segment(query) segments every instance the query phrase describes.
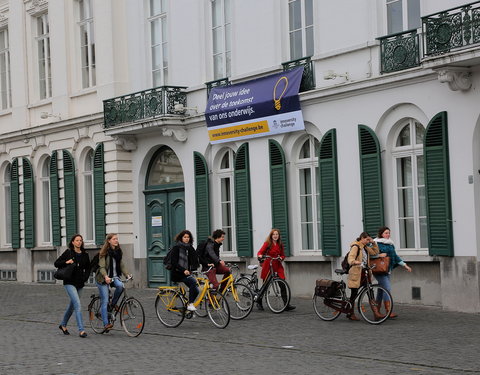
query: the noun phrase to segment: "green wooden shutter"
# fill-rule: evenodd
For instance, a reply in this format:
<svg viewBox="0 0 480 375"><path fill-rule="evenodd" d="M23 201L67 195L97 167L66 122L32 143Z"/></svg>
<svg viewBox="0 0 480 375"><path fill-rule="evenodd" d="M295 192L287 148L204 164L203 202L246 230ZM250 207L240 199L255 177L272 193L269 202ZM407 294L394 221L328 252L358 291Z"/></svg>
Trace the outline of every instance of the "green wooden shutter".
<svg viewBox="0 0 480 375"><path fill-rule="evenodd" d="M454 256L451 200L449 162L447 119L447 112L439 112L430 122L426 130L424 138L424 151L426 195L429 254L433 255Z"/></svg>
<svg viewBox="0 0 480 375"><path fill-rule="evenodd" d="M75 167L74 160L72 156L67 150L62 150L63 160L64 184L65 208L66 232L67 243L73 235L77 233L76 204L76 195L75 172Z"/></svg>
<svg viewBox="0 0 480 375"><path fill-rule="evenodd" d="M27 158L22 158L23 172L24 201L24 232L25 248L33 248L35 245L35 230L34 223L35 225L34 206L35 208L34 199L34 182L33 171L32 166L30 162Z"/></svg>
<svg viewBox="0 0 480 375"><path fill-rule="evenodd" d="M54 151L51 156L49 170L50 168L50 193L51 209L52 231L52 244L55 246L61 246L61 232L60 209L59 184L58 171L58 166L57 151Z"/></svg>
<svg viewBox="0 0 480 375"><path fill-rule="evenodd" d="M253 241L252 236L251 202L251 196L249 162L248 143L244 143L240 147L237 152L235 159L235 168L234 172L235 188L235 203L236 225L236 232L237 252L238 256L252 256Z"/></svg>
<svg viewBox="0 0 480 375"><path fill-rule="evenodd" d="M106 237L105 208L105 188L104 165L104 147L103 142L97 145L94 153L93 168L94 201L95 239L95 243L101 246L104 242Z"/></svg>
<svg viewBox="0 0 480 375"><path fill-rule="evenodd" d="M363 223L363 229L374 237L381 226L385 225L384 220L383 194L382 183L381 158L381 152L379 142L374 132L368 127L364 125L359 125L358 130L360 158L361 186Z"/></svg>
<svg viewBox="0 0 480 375"><path fill-rule="evenodd" d="M336 130L332 129L325 134L320 142L319 155L320 196L321 226L322 251L324 256L341 256L340 235L340 223L339 202L338 179L337 154L336 147Z"/></svg>
<svg viewBox="0 0 480 375"><path fill-rule="evenodd" d="M210 220L209 184L208 171L206 160L201 153L195 151L193 154L194 158L195 191L196 217L197 244L208 237L211 233Z"/></svg>
<svg viewBox="0 0 480 375"><path fill-rule="evenodd" d="M282 148L280 144L274 140L269 140L270 179L271 199L272 223L272 227L280 230L285 249L285 255L290 256L288 216L288 204L287 185L285 161L285 156Z"/></svg>
<svg viewBox="0 0 480 375"><path fill-rule="evenodd" d="M11 174L10 178L11 178L10 184L11 192L11 240L12 248L16 249L20 248L20 211L19 188L19 178L18 163L18 159L15 159L12 163L10 172Z"/></svg>

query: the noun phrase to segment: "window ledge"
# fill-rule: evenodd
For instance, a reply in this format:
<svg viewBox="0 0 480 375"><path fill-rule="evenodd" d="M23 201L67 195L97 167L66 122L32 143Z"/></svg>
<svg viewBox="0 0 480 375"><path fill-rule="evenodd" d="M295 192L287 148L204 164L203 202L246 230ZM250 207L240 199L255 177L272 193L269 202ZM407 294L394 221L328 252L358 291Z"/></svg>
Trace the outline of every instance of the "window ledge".
<svg viewBox="0 0 480 375"><path fill-rule="evenodd" d="M89 95L97 92L97 87L96 86L89 88L80 90L75 93L71 94L70 97L71 98L79 97Z"/></svg>
<svg viewBox="0 0 480 375"><path fill-rule="evenodd" d="M13 112L11 108L6 108L8 109L0 110L0 117L6 115L11 115L12 113Z"/></svg>
<svg viewBox="0 0 480 375"><path fill-rule="evenodd" d="M9 247L5 245L3 245L5 246L0 248L0 252L12 252L17 250L15 248L14 250L11 246Z"/></svg>
<svg viewBox="0 0 480 375"><path fill-rule="evenodd" d="M38 101L34 103L27 105L27 109L35 108L40 107L47 105L52 104L52 98L50 97Z"/></svg>

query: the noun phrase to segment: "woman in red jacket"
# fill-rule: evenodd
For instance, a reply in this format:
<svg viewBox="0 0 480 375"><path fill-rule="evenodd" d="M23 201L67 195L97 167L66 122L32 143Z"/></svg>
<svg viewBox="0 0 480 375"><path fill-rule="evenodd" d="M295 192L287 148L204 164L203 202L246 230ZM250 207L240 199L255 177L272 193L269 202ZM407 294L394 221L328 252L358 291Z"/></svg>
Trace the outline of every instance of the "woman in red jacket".
<svg viewBox="0 0 480 375"><path fill-rule="evenodd" d="M270 232L267 238L257 255L258 259L262 265L261 277L263 281L268 277L270 270L270 262L272 262L272 258L281 257L281 261L273 260L273 271L278 274L281 279L285 280L285 274L284 269L281 262L285 259L284 246L281 240L280 230L274 228ZM258 309L263 310L262 300L261 299L257 301L257 305ZM285 310L287 311L295 309L295 306L288 304ZM270 258L264 258L268 255Z"/></svg>

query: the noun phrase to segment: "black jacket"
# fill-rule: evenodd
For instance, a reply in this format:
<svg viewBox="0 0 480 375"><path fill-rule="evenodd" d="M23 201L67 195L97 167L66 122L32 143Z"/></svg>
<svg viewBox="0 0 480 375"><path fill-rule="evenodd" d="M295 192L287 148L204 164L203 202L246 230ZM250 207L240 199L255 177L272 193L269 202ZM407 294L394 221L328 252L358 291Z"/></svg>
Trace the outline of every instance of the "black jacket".
<svg viewBox="0 0 480 375"><path fill-rule="evenodd" d="M69 280L64 280L62 285L73 285L78 288L82 288L89 277L90 273L90 261L88 253L84 250L77 259L75 255L75 251L68 249L55 261L54 266L58 268L62 268L67 266L66 261L73 259L76 263L72 278Z"/></svg>
<svg viewBox="0 0 480 375"><path fill-rule="evenodd" d="M172 262L171 279L172 281L177 282L181 281L185 276L184 271L187 269L182 267L178 264L179 262L179 252L187 250L188 254L187 258L188 260L188 271L195 271L199 266L199 261L197 253L191 244L187 244L189 245L178 243L172 248L172 255L171 264Z"/></svg>
<svg viewBox="0 0 480 375"><path fill-rule="evenodd" d="M216 266L219 264L220 260L221 260L219 256L221 243L218 243L211 238L209 237L206 244L204 256L204 260L205 264L204 263L201 271L205 271L209 268L206 264L210 264L212 263Z"/></svg>

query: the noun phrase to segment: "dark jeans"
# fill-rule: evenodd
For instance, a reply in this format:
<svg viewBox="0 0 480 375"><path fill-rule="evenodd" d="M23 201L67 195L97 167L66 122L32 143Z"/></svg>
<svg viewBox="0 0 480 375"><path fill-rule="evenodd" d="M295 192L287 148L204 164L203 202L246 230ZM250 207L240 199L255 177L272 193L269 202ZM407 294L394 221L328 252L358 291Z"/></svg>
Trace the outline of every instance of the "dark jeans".
<svg viewBox="0 0 480 375"><path fill-rule="evenodd" d="M180 281L182 282L188 286L189 290L189 303L193 303L196 299L199 294L199 290L197 286L197 282L195 278L193 276L189 275L190 276L186 276Z"/></svg>

